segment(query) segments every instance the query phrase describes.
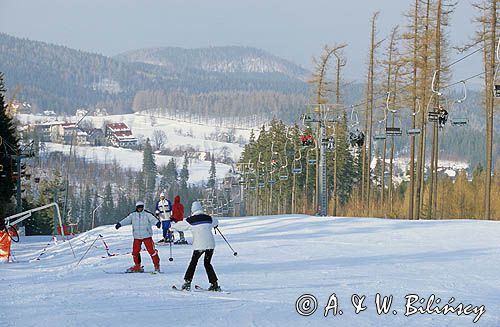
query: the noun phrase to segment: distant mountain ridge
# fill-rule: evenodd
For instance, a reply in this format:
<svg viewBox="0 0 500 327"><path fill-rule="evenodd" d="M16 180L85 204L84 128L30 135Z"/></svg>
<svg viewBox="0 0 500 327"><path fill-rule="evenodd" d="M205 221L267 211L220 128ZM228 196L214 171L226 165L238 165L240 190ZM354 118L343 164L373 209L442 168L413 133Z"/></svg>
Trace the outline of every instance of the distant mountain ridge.
<svg viewBox="0 0 500 327"><path fill-rule="evenodd" d="M263 117L281 117L299 109L297 103L305 103L309 85L302 80L294 77L303 74L305 70L284 60L254 48L234 47L211 49L180 50L173 48L169 51L180 55L169 55L170 61L166 61L164 56L144 56L145 50L132 51L136 54L137 60L127 60L123 54L120 60L114 58L38 41L23 39L0 33L0 72L3 72L8 91L12 92L19 86L16 98L31 103L36 112L52 110L58 113L73 114L77 108L106 108L108 113L117 114L154 108L160 108L168 112L184 112L198 114L202 111L204 116L217 115L224 117L238 117L250 113ZM196 95L202 95L211 102L200 103ZM192 103L178 101L188 97ZM210 58L224 58L220 62ZM242 112L238 108L252 109ZM191 111L195 106L199 112ZM209 59L202 60L203 55ZM236 100L240 105L234 106Z"/></svg>
<svg viewBox="0 0 500 327"><path fill-rule="evenodd" d="M293 63L257 48L237 46L226 46L222 47L214 47L189 49L174 47L148 48L128 51L113 57L122 61L135 62L139 62L156 65L170 67L179 67L182 69L197 69L209 72L232 73L281 73L295 79L305 80L310 75L309 71Z"/></svg>

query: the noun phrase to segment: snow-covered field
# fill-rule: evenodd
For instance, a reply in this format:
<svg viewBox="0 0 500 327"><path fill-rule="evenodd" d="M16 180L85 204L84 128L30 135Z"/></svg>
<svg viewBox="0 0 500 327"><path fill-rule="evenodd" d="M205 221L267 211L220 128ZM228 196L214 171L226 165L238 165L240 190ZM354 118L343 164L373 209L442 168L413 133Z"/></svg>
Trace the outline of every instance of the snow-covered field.
<svg viewBox="0 0 500 327"><path fill-rule="evenodd" d="M191 246L173 246L174 262L168 262L169 246L159 247L164 274L108 274L103 271L121 272L132 264L130 254L108 257L99 239L80 264L75 264L98 235L102 234L112 253L126 254L131 248L131 226L116 231L112 226L103 226L73 238L71 242L77 257L72 255L68 242L50 245L39 261L33 261L47 244L47 238L24 239L12 247L16 263L0 264L0 280L3 286L0 301L0 320L3 326L275 326L471 326L482 307L486 310L476 324L480 326L500 326L500 247L498 243L500 232L498 222L457 220L431 221L409 221L355 218L325 218L300 215L233 218L221 219L220 228L238 254L236 258L220 236L216 236L217 247L213 262L222 288L231 293L185 292L171 290L171 285L180 284L191 254ZM470 315L442 314L415 314L405 317L406 299L411 293L425 298L424 309L432 294L441 299L430 306L436 311L448 303L454 306L472 304L466 311ZM317 310L310 316L300 316L296 311L296 300L304 294L312 294L317 300ZM393 302L388 314L377 315L375 301L377 292L383 296L393 295ZM324 309L333 293L338 300L338 314L334 317L331 310L324 317ZM351 297L355 294L366 297L363 303L365 310L355 315ZM193 282L204 286L208 285L201 261ZM143 261L146 269L151 270L153 265L147 253L143 252ZM409 313L420 304L409 303ZM160 238L158 229L154 237Z"/></svg>
<svg viewBox="0 0 500 327"><path fill-rule="evenodd" d="M171 118L159 116L153 116L142 112L138 112L133 114L114 115L102 116L86 116L82 121L92 123L94 127L101 128L106 123L115 123L124 122L130 127L134 135L139 138L153 138L153 134L156 129L165 132L167 139L166 146L172 150L184 146L190 146L201 151L209 151L218 154L225 146L234 160L238 159L243 149L238 143L229 143L216 141L208 139L212 133L227 133L232 129L218 125L212 125L188 122ZM82 117L55 117L26 114L18 114L16 117L24 124L47 122L56 120L77 123ZM236 140L241 136L243 140L248 141L250 135L251 129L247 128L234 129ZM258 127L254 131L258 136Z"/></svg>
<svg viewBox="0 0 500 327"><path fill-rule="evenodd" d="M102 147L74 146L72 152L78 156L95 162L111 164L114 160L122 167L138 171L142 169L143 159L143 152L129 149L103 146ZM189 162L189 178L188 182L192 184L197 184L207 180L209 175L209 171L211 162L192 158ZM182 167L183 161L183 157L174 157L162 155L154 155L157 166L166 165L171 158L176 159L178 170ZM56 143L46 143L45 146L47 152L59 151L69 155L70 146ZM226 164L216 163L217 176L223 177L232 167Z"/></svg>
<svg viewBox="0 0 500 327"><path fill-rule="evenodd" d="M235 161L239 159L244 147L239 144L222 142L209 139L211 134L218 133L228 133L231 129L226 127L188 122L160 116L154 116L139 112L134 114L99 116L86 116L83 121L92 123L94 127L100 128L107 122L124 122L131 128L134 135L140 139L145 138L153 139L153 134L155 130L163 131L167 137L165 147L173 150L183 147L190 147L196 150L209 152L218 156L223 152ZM120 166L137 170L142 169L143 152L123 148L107 147L75 146L73 151L78 156L102 163L110 163L116 160ZM190 174L189 183L197 184L207 180L210 166L210 162L201 160L191 160L189 168ZM26 114L19 114L15 116L24 124L38 123L51 121L76 122L82 117L55 117ZM70 145L46 143L47 152L59 151L69 154ZM251 129L243 128L234 130L235 138L248 141ZM217 176L222 177L232 168L228 165L216 163ZM172 156L155 155L157 165L167 164ZM183 157L175 157L179 170L183 162ZM258 128L254 131L258 135Z"/></svg>

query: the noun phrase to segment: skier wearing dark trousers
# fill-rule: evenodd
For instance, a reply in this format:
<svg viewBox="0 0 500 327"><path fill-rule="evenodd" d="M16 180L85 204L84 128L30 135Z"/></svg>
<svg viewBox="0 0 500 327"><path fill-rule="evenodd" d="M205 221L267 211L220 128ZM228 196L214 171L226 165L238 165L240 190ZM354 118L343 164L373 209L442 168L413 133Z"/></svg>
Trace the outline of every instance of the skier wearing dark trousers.
<svg viewBox="0 0 500 327"><path fill-rule="evenodd" d="M174 199L174 203L172 207L172 211L171 220L173 222L179 222L183 220L184 218L184 207L180 201L180 197L178 194ZM173 243L176 244L188 244L184 236L184 232L180 231L179 232L179 240Z"/></svg>
<svg viewBox="0 0 500 327"><path fill-rule="evenodd" d="M193 252L191 260L184 277L185 282L182 287L183 290L190 290L193 277L199 259L204 253L204 265L210 284L209 291L220 291L216 274L211 264L211 260L214 252L215 244L212 229L218 226L218 220L203 212L203 208L200 202L196 201L192 203L191 212L191 216L182 221L172 224L173 230L182 231L191 230L193 238Z"/></svg>
<svg viewBox="0 0 500 327"><path fill-rule="evenodd" d="M140 252L142 243L144 243L146 248L152 259L155 271L160 273L160 260L157 249L156 251L152 237L153 234L151 226L154 225L158 228L162 227L160 221L150 212L144 209L144 202L138 201L136 204L136 210L115 225L115 229L119 229L123 225L132 224L133 236L134 237L132 254L134 262L134 266L130 267L126 272L143 272L143 266L141 266L141 257Z"/></svg>
<svg viewBox="0 0 500 327"><path fill-rule="evenodd" d="M172 208L171 201L165 198L165 193L161 191L160 196L160 200L156 204L156 215L159 216L162 225L163 233L163 239L158 242L171 242L172 240L171 234L169 230L170 226L170 215Z"/></svg>

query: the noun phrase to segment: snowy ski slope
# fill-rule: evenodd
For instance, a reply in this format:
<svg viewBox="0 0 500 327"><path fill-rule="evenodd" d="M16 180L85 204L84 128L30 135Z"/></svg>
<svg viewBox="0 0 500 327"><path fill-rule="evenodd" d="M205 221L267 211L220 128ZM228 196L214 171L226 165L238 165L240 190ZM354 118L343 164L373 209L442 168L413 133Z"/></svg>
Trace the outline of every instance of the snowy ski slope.
<svg viewBox="0 0 500 327"><path fill-rule="evenodd" d="M219 226L238 254L236 258L220 236L216 236L217 249L213 261L221 286L231 294L200 292L185 293L170 289L173 284L180 285L191 254L191 246L173 246L174 262L169 262L169 246L159 246L163 274L108 274L103 271L122 271L131 265L131 256L126 254L131 248L131 226L116 231L113 226L103 226L79 235L71 240L77 259L73 257L68 242L50 245L39 261L30 261L41 253L49 237L28 237L12 247L16 263L0 264L0 280L3 286L0 301L0 320L3 326L395 326L472 326L476 314L458 316L454 314L416 314L405 316L405 296L415 293L426 300L433 294L441 299L440 306L450 302L454 306L472 304L478 311L483 304L486 311L475 325L482 326L500 326L500 254L498 222L457 220L431 221L412 221L354 218L324 218L299 215L266 217L222 218ZM315 295L318 304L317 309L311 316L300 316L296 311L296 301L303 294ZM394 295L393 302L388 314L377 315L375 304L376 293L385 296ZM78 267L76 263L100 232L113 253L125 254L107 258L102 242L98 240ZM365 295L365 311L355 314L351 300L352 294ZM324 318L324 308L334 292L338 302L337 315L333 316L331 309ZM193 282L203 286L208 285L201 261ZM147 270L152 270L151 258L143 251L143 262ZM160 230L155 230L154 239L160 239Z"/></svg>

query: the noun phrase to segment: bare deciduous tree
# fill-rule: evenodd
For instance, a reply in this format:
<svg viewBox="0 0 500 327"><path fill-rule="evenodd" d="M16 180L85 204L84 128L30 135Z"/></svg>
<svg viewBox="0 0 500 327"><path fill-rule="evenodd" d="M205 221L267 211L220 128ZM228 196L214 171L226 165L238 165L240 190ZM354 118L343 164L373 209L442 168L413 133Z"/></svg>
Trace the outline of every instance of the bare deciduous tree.
<svg viewBox="0 0 500 327"><path fill-rule="evenodd" d="M157 150L161 150L166 143L167 142L167 138L166 134L163 130L155 129L152 136L153 143L154 145Z"/></svg>

